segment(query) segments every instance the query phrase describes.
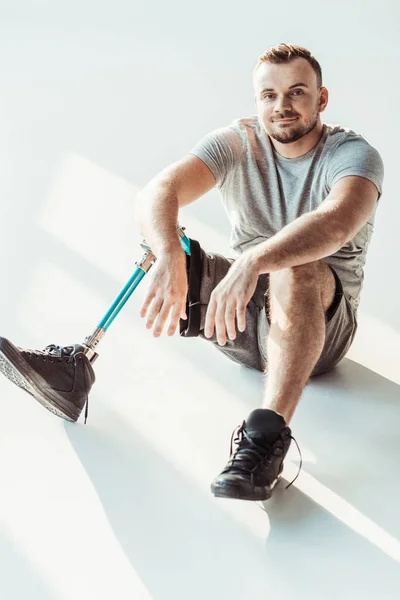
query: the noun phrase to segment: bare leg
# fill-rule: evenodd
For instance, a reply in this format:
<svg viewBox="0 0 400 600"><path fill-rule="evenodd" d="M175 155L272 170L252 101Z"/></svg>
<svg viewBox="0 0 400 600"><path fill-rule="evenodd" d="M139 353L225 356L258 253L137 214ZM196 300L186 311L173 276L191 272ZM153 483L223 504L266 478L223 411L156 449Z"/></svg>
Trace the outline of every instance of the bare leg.
<svg viewBox="0 0 400 600"><path fill-rule="evenodd" d="M288 424L300 399L302 392L323 349L325 338L325 313L332 303L335 292L335 282L332 272L324 261L317 261L312 263L275 272L270 274L270 313L271 325L267 343L267 375L263 406L281 414Z"/></svg>

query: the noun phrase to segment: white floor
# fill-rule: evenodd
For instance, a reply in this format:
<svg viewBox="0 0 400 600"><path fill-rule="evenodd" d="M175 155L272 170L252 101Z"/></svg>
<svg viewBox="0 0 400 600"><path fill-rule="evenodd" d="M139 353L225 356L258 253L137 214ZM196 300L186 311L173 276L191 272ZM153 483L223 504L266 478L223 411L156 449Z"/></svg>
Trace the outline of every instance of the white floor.
<svg viewBox="0 0 400 600"><path fill-rule="evenodd" d="M305 459L300 477L288 491L283 480L271 501L261 504L214 499L209 490L210 481L227 461L231 431L258 403L262 387L262 375L233 364L202 340L166 339L152 340L129 310L103 344L96 366L97 381L91 395L89 423L72 425L58 419L5 379L0 380L2 421L0 427L2 492L0 498L1 544L0 598L10 600L129 598L165 600L243 597L254 599L261 597L347 599L398 598L400 549L398 458L400 452L398 386L347 359L332 373L312 380L291 425ZM296 447L292 445L284 474L287 482L297 473L298 459Z"/></svg>

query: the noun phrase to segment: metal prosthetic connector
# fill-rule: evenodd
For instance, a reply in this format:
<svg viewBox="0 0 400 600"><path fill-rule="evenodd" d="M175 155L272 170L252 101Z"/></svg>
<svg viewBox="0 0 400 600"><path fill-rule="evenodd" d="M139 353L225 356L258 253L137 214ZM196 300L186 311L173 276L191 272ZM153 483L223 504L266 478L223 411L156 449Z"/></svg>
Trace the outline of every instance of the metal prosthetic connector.
<svg viewBox="0 0 400 600"><path fill-rule="evenodd" d="M94 363L98 356L98 353L94 351L98 344L104 336L106 332L100 328L96 328L94 332L90 335L86 337L83 344L84 348L84 353L89 359L90 363Z"/></svg>

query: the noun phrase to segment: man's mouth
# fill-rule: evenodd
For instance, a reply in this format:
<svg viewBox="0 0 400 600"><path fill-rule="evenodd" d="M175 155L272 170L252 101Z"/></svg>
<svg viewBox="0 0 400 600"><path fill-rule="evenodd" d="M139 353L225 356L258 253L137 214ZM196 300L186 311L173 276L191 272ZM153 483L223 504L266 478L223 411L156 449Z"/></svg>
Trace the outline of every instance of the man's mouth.
<svg viewBox="0 0 400 600"><path fill-rule="evenodd" d="M297 120L298 117L294 117L292 118L278 119L273 122L280 123L289 123L294 121Z"/></svg>

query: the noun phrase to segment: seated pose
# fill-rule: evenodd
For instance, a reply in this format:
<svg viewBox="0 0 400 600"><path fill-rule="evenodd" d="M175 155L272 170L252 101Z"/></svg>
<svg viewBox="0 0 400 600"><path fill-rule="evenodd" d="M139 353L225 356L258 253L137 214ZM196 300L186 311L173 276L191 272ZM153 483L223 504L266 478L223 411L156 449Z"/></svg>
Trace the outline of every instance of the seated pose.
<svg viewBox="0 0 400 600"><path fill-rule="evenodd" d="M164 169L139 193L137 218L140 231L157 259L140 315L155 337L161 336L168 319L167 334L173 336L179 324L181 337L199 336L210 341L233 361L265 373L265 390L261 407L252 411L237 431L229 461L210 486L215 496L261 501L270 497L283 469L283 461L293 438L289 424L309 377L331 370L346 354L354 338L367 249L372 233L376 206L382 192L383 166L379 153L359 134L338 125L322 124L321 115L328 103L328 90L322 84L321 66L306 48L281 44L266 51L258 60L253 75L257 115L238 119L204 137L182 160ZM0 368L5 375L58 415L76 422L83 409L95 379L91 363L80 345L64 347L50 345L44 351L22 349L0 338ZM233 259L207 252L193 239L189 256L184 253L177 230L179 208L198 199L217 185L232 228L230 243L237 256Z"/></svg>

